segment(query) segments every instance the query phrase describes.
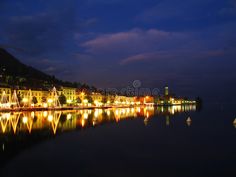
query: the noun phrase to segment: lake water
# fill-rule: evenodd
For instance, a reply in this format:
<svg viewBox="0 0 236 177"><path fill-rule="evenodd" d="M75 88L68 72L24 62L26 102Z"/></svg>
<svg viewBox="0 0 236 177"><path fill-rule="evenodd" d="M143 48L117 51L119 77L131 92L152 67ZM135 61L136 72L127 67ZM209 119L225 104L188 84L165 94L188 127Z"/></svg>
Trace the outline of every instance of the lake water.
<svg viewBox="0 0 236 177"><path fill-rule="evenodd" d="M0 113L0 176L38 177L51 176L119 177L127 176L142 177L236 177L236 129L233 123L236 114L235 105L229 105L209 104L198 110L193 106L157 107L159 108L149 107L123 108L84 110L56 112L32 112L10 113ZM185 121L190 117L189 121Z"/></svg>

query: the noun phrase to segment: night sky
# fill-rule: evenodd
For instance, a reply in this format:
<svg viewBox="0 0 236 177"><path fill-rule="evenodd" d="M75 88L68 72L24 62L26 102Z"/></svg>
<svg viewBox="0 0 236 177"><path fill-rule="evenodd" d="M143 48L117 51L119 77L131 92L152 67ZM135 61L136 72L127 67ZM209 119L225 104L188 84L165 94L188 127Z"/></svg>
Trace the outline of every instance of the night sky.
<svg viewBox="0 0 236 177"><path fill-rule="evenodd" d="M166 84L178 95L200 96L209 101L234 101L236 94L236 0L105 0L0 0L0 46L6 49L26 64L31 65L49 74L55 75L60 79L83 82L104 88L113 87L121 88L131 85L134 80L142 81L142 87L161 88Z"/></svg>

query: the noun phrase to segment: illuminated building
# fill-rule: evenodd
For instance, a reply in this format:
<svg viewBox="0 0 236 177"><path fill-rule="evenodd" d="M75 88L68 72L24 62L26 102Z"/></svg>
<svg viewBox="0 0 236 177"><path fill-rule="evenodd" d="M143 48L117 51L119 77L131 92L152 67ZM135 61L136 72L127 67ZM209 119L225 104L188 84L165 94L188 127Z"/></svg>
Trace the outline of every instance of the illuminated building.
<svg viewBox="0 0 236 177"><path fill-rule="evenodd" d="M61 92L66 98L68 104L69 104L73 103L76 99L76 88L66 87L61 87Z"/></svg>
<svg viewBox="0 0 236 177"><path fill-rule="evenodd" d="M41 105L42 103L42 99L45 95L46 98L48 96L47 92L48 93L47 91L38 90L34 90L28 89L30 90L23 89L19 89L18 91L17 89L17 94L20 95L21 98L23 102L32 102L32 98L35 97L37 101L37 105Z"/></svg>
<svg viewBox="0 0 236 177"><path fill-rule="evenodd" d="M5 87L0 87L0 100L3 96L3 93L9 101L10 97L11 99L11 95L12 93L11 88Z"/></svg>
<svg viewBox="0 0 236 177"><path fill-rule="evenodd" d="M103 102L104 99L107 100L105 97L107 97L101 94L102 93L92 92L91 96L92 98L93 101L94 99L94 104L97 106L101 106Z"/></svg>

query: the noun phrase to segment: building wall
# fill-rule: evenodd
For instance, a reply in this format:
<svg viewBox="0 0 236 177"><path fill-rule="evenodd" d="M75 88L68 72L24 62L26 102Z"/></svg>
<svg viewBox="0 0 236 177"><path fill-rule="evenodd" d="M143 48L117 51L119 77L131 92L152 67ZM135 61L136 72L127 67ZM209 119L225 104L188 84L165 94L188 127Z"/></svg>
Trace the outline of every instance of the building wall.
<svg viewBox="0 0 236 177"><path fill-rule="evenodd" d="M71 103L76 100L76 88L64 87L62 87L61 90L62 90L62 94L65 95L66 99L68 103Z"/></svg>
<svg viewBox="0 0 236 177"><path fill-rule="evenodd" d="M48 95L49 94L45 95L45 91L37 90L31 90L19 89L21 90L17 90L17 94L19 94L22 99L27 98L25 99L30 99L31 96L31 98L36 97L37 100L39 105L42 104L42 97L45 96L46 96L46 99Z"/></svg>
<svg viewBox="0 0 236 177"><path fill-rule="evenodd" d="M92 96L93 101L96 101L101 103L103 100L104 97L106 97L99 93L92 93L91 98Z"/></svg>
<svg viewBox="0 0 236 177"><path fill-rule="evenodd" d="M5 92L6 99L9 100L11 99L12 92L11 89L12 88L2 87L0 89L0 99L2 102L2 97Z"/></svg>

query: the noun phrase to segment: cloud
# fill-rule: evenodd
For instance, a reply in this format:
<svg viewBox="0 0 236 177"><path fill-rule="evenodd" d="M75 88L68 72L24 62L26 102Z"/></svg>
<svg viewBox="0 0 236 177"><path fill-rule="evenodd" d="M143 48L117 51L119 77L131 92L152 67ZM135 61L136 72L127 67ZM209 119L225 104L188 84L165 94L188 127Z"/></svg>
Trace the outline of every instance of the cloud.
<svg viewBox="0 0 236 177"><path fill-rule="evenodd" d="M194 60L201 59L216 57L223 57L227 52L224 47L228 37L222 35L225 33L222 28L209 28L208 31L200 31L195 33L191 32L172 32L155 29L141 30L143 29L135 28L134 29L127 31L122 32L98 35L98 36L86 41L80 45L85 48L86 55L85 58L88 58L89 54L91 56L91 60L99 59L99 62L102 63L116 62L122 65L127 65L131 63L144 62L152 61L169 60L169 61L173 59L177 60L183 58L190 61ZM212 30L216 30L213 34Z"/></svg>
<svg viewBox="0 0 236 177"><path fill-rule="evenodd" d="M145 53L139 54L132 56L126 58L121 60L120 64L123 65L128 64L134 62L147 61L152 60L156 60L162 58L168 58L173 57L173 55L168 53L169 52L156 52L154 53Z"/></svg>
<svg viewBox="0 0 236 177"><path fill-rule="evenodd" d="M154 50L166 48L170 48L174 46L176 46L177 43L181 43L186 37L187 36L183 33L168 32L155 29L144 30L137 28L135 28L129 31L100 35L93 39L87 41L83 43L82 44L81 46L85 48L87 53L98 54L102 54L106 53L107 55L111 54L118 55L122 54L125 55L132 53L136 53L137 51L141 52L143 51L144 52L150 50Z"/></svg>
<svg viewBox="0 0 236 177"><path fill-rule="evenodd" d="M172 51L164 51L149 53L143 53L135 55L122 59L120 63L122 65L124 65L137 62L143 62L157 60L157 61L164 60L170 61L173 60L177 60L181 58L186 58L191 59L195 58L196 59L205 59L211 57L220 57L224 56L225 52L222 50L218 50L200 51L196 51L192 50L182 51L170 50Z"/></svg>

